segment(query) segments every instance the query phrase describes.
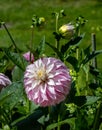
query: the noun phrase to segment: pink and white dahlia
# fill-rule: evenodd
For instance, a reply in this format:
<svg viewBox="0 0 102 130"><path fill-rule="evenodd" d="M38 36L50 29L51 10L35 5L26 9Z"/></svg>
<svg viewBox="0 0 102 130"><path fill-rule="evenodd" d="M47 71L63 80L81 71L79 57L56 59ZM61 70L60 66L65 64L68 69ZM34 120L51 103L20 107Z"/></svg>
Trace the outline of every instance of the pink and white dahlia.
<svg viewBox="0 0 102 130"><path fill-rule="evenodd" d="M32 64L28 65L25 72L24 79L24 84L25 90L29 99L29 100L34 101L35 104L39 104L41 106L48 106L57 104L64 100L69 92L71 83L71 77L69 73L69 71L62 61L58 60L60 59L50 58L43 58L39 59Z"/></svg>
<svg viewBox="0 0 102 130"><path fill-rule="evenodd" d="M28 61L32 63L34 62L34 56L31 52L27 52L23 54L23 57Z"/></svg>
<svg viewBox="0 0 102 130"><path fill-rule="evenodd" d="M2 73L0 73L0 90L4 87L5 87L11 84L11 82L9 78L5 75Z"/></svg>

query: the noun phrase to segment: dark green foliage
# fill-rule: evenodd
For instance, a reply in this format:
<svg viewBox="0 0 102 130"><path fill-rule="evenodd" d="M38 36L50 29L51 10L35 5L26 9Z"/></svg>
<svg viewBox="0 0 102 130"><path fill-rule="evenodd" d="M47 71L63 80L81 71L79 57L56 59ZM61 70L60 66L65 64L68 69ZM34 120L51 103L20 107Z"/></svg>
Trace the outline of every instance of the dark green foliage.
<svg viewBox="0 0 102 130"><path fill-rule="evenodd" d="M79 43L82 38L82 36L79 36L75 38L70 40L69 42L62 46L61 51L63 53L65 53L67 51L69 47L73 45L77 45Z"/></svg>

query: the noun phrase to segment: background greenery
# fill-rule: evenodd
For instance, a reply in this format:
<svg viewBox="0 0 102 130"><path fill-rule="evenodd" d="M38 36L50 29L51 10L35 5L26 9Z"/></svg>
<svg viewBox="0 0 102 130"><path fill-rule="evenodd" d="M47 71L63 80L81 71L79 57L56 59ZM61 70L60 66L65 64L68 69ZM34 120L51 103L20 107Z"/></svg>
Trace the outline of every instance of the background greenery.
<svg viewBox="0 0 102 130"><path fill-rule="evenodd" d="M28 0L0 0L0 18L1 20L6 22L6 24L14 39L18 47L25 51L27 50L26 45L29 45L31 41L31 31L30 27L32 23L32 18L34 14L35 14L40 17L44 16L46 20L46 24L44 28L43 29L35 30L34 39L34 44L35 48L36 46L40 41L43 35L47 36L46 37L46 40L52 44L55 42L53 34L52 34L55 29L52 25L55 24L55 19L51 14L54 12L59 11L62 9L64 9L66 14L66 17L65 18L60 20L59 24L59 28L62 24L65 24L71 21L75 21L76 18L81 15L82 16L88 21L84 28L83 29L85 33L85 37L83 41L83 44L81 44L81 47L86 46L86 47L91 44L91 34L96 32L97 49L101 49L102 47L101 42L101 38L102 30L101 32L102 26L102 4L101 0L84 0L86 1L80 0ZM1 28L0 31L0 46L8 46L12 43L11 42L8 36L3 28ZM99 55L97 59L98 59L98 66L101 70L102 67L101 66L102 60L101 55ZM50 48L46 48L46 50L49 54L50 49L49 51Z"/></svg>

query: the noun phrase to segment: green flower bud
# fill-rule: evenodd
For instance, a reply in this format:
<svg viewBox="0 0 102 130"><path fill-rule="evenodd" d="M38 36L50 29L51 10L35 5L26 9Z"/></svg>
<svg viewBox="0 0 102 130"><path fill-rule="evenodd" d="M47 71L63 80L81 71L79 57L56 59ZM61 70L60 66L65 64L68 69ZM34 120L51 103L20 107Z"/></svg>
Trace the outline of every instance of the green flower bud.
<svg viewBox="0 0 102 130"><path fill-rule="evenodd" d="M40 25L45 23L45 18L44 17L40 17L39 19L39 23Z"/></svg>
<svg viewBox="0 0 102 130"><path fill-rule="evenodd" d="M71 114L75 112L77 108L77 106L73 103L68 103L70 104L65 104L67 108L67 109L70 113Z"/></svg>
<svg viewBox="0 0 102 130"><path fill-rule="evenodd" d="M77 77L76 79L77 75L76 71L70 69L70 74L74 82L75 80L76 82Z"/></svg>
<svg viewBox="0 0 102 130"><path fill-rule="evenodd" d="M62 38L69 39L73 37L75 32L75 28L74 25L73 25L69 23L70 24L66 24L60 27L59 30L60 35L61 33Z"/></svg>
<svg viewBox="0 0 102 130"><path fill-rule="evenodd" d="M7 125L5 125L3 129L4 130L10 130L10 127Z"/></svg>

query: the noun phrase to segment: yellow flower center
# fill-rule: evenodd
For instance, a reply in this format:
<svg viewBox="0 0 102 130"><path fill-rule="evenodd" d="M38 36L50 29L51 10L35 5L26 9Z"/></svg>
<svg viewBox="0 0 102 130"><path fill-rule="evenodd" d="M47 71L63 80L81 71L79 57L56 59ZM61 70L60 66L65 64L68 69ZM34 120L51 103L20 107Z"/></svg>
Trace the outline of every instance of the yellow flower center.
<svg viewBox="0 0 102 130"><path fill-rule="evenodd" d="M44 81L45 81L47 76L46 77L46 72L44 68L40 68L37 72L37 79Z"/></svg>

